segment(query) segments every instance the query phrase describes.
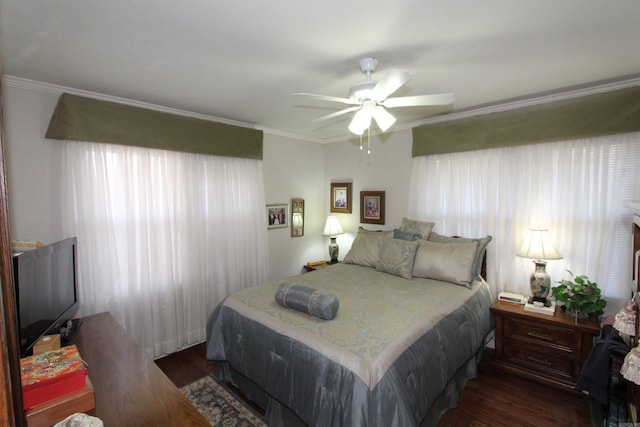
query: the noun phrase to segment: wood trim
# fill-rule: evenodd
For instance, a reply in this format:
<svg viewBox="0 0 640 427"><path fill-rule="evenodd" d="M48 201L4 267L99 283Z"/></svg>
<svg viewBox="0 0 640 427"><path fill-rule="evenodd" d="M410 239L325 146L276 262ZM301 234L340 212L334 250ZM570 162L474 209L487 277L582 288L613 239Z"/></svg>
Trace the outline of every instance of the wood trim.
<svg viewBox="0 0 640 427"><path fill-rule="evenodd" d="M2 303L3 313L0 317L0 351L1 355L0 372L0 425L20 427L24 425L19 364L19 344L15 300L15 294L11 254L6 173L3 139L3 122L2 107L0 104L0 286L0 303Z"/></svg>

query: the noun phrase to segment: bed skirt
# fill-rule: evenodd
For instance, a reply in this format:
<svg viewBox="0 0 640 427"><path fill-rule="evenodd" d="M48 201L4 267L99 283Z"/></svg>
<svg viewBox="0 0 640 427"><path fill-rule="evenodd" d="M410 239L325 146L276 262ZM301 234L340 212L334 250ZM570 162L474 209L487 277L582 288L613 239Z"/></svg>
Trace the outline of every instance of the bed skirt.
<svg viewBox="0 0 640 427"><path fill-rule="evenodd" d="M233 384L244 393L246 397L264 410L267 424L271 427L303 427L307 426L292 410L271 397L258 385L231 367L228 362L218 362L216 375L219 380ZM435 427L442 416L446 411L457 406L458 397L468 380L477 377L477 365L482 359L484 352L484 343L473 356L459 368L438 397L430 406L428 411L421 423L420 427Z"/></svg>

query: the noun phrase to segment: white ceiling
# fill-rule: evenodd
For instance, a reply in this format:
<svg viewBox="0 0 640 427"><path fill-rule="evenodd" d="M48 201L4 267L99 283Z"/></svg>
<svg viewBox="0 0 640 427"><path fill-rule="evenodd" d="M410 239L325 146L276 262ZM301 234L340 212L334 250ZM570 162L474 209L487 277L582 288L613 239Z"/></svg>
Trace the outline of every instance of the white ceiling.
<svg viewBox="0 0 640 427"><path fill-rule="evenodd" d="M374 55L381 61L374 79L393 67L410 71L414 77L393 95L402 96L449 92L457 96L451 111L594 82L640 75L640 0L315 0L182 0L0 0L0 23L4 74L193 112L251 125L269 132L326 142L348 137L349 114L329 122L315 123L314 119L345 107L345 105L292 96L296 92L307 92L348 98L348 88L366 77L358 69L358 59ZM392 112L398 119L394 129L407 128L433 115L447 112L441 108L393 108Z"/></svg>

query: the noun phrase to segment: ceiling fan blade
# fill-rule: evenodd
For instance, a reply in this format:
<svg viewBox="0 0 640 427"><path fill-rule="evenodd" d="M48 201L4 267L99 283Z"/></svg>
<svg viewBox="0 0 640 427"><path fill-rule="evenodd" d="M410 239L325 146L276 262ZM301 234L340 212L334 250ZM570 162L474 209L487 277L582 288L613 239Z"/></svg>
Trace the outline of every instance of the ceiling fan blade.
<svg viewBox="0 0 640 427"><path fill-rule="evenodd" d="M371 91L370 98L377 102L381 102L411 79L411 74L403 70L389 70Z"/></svg>
<svg viewBox="0 0 640 427"><path fill-rule="evenodd" d="M446 93L444 94L436 94L389 98L383 101L382 105L387 108L400 107L418 106L441 105L447 105L452 103L455 99L454 94Z"/></svg>
<svg viewBox="0 0 640 427"><path fill-rule="evenodd" d="M381 106L377 105L373 110L372 115L376 122L379 128L384 132L395 123L396 120L395 117L388 112Z"/></svg>
<svg viewBox="0 0 640 427"><path fill-rule="evenodd" d="M353 111L360 109L361 107L360 105L356 105L358 106L349 107L330 114L321 117L313 120L313 122L318 122L328 120Z"/></svg>
<svg viewBox="0 0 640 427"><path fill-rule="evenodd" d="M359 101L354 99L337 97L331 96L322 95L307 93L295 93L292 95L299 96L305 96L315 98L321 100L333 102L338 102L346 104L355 105L359 104Z"/></svg>

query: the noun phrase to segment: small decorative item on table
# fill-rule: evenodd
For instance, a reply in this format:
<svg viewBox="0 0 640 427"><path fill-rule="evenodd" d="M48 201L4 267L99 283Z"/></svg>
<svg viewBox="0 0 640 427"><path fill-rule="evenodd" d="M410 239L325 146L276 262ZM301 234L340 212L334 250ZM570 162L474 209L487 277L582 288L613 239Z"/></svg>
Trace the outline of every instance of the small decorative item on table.
<svg viewBox="0 0 640 427"><path fill-rule="evenodd" d="M309 272L328 267L332 265L331 263L325 260L320 260L316 261L311 261L307 263L304 267L307 272Z"/></svg>
<svg viewBox="0 0 640 427"><path fill-rule="evenodd" d="M33 347L33 354L36 355L47 351L58 350L61 346L60 334L54 334L52 335L47 335L42 337Z"/></svg>
<svg viewBox="0 0 640 427"><path fill-rule="evenodd" d="M47 401L54 399L66 394L85 388L88 371L85 363L80 356L77 346L71 345L57 350L49 351L24 358L20 360L23 401L24 408L28 409Z"/></svg>

